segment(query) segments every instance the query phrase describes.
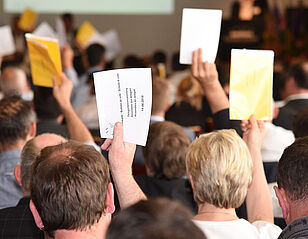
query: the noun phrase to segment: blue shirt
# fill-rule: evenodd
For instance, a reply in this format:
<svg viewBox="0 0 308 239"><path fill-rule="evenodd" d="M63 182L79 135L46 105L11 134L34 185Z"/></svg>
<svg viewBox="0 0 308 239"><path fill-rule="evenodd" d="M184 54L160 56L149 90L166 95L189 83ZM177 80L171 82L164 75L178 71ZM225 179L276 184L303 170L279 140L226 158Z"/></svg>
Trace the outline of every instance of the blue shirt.
<svg viewBox="0 0 308 239"><path fill-rule="evenodd" d="M9 207L16 206L18 202L23 196L22 190L21 188L16 181L14 174L14 170L15 166L19 164L20 160L21 150L9 150L0 153L0 208L4 208Z"/></svg>

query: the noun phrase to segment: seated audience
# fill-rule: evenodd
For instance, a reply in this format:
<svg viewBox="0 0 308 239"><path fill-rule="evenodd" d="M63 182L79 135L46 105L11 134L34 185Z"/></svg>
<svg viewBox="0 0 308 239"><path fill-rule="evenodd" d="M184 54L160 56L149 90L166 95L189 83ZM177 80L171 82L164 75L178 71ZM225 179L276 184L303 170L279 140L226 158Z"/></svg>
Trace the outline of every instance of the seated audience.
<svg viewBox="0 0 308 239"><path fill-rule="evenodd" d="M17 96L13 96L2 99L0 102L0 208L15 206L23 195L20 187L16 182L14 176L14 168L19 162L21 151L26 142L36 135L36 130L35 115L30 103L23 100Z"/></svg>
<svg viewBox="0 0 308 239"><path fill-rule="evenodd" d="M29 82L25 73L23 70L17 67L6 67L1 74L0 81L0 90L4 96L18 95L22 98L27 101L32 101L33 99L33 93L30 86Z"/></svg>
<svg viewBox="0 0 308 239"><path fill-rule="evenodd" d="M283 216L288 226L283 231L278 238L280 239L299 238L308 238L308 179L307 175L308 165L308 137L303 137L297 139L292 145L286 148L278 164L277 173L277 179L278 187L274 188L280 205L282 209Z"/></svg>
<svg viewBox="0 0 308 239"><path fill-rule="evenodd" d="M37 226L55 238L67 238L104 237L114 209L113 194L113 187L110 181L108 166L106 159L92 147L75 142L70 141L63 144L47 147L42 150L40 155L34 163L31 179L31 195L30 208L35 220ZM117 123L114 128L114 140L108 139L103 143L102 150L109 150L109 163L115 186L117 190L121 207L124 208L133 204L142 199L146 198L134 180L131 174L131 166L136 145L123 142L123 129L122 124Z"/></svg>
<svg viewBox="0 0 308 239"><path fill-rule="evenodd" d="M168 239L172 238L177 239L188 239L186 238L202 239L206 238L202 232L191 220L192 216L190 212L177 203L166 199L158 199L154 200L141 201L120 212L112 221L108 229L106 239L116 239L120 238L125 239Z"/></svg>
<svg viewBox="0 0 308 239"><path fill-rule="evenodd" d="M165 114L169 106L169 88L168 83L164 80L158 77L154 77L152 81L152 106L151 111L150 124L152 124L156 122L160 122L165 121ZM135 164L144 165L144 158L142 153L141 146L137 146L136 151L134 158L134 162ZM191 141L195 139L195 133L187 128L184 127L184 129Z"/></svg>
<svg viewBox="0 0 308 239"><path fill-rule="evenodd" d="M172 122L165 121L153 123L150 127L146 146L143 148L143 152L147 176L141 175L135 177L136 181L147 197L151 198L164 197L176 200L180 202L192 211L196 211L196 205L193 199L191 187L186 177L185 157L187 148L190 144L190 140L182 127Z"/></svg>
<svg viewBox="0 0 308 239"><path fill-rule="evenodd" d="M36 137L28 141L23 148L21 153L20 160L20 165L16 165L14 172L16 180L20 186L23 193L23 197L19 200L18 204L14 207L7 208L0 210L0 224L1 238L5 239L14 238L44 238L44 233L36 227L34 220L29 207L30 197L30 176L31 168L36 158L40 154L40 150L45 147L59 144L66 141L63 137L53 134L45 134Z"/></svg>
<svg viewBox="0 0 308 239"><path fill-rule="evenodd" d="M273 120L274 124L285 128L292 131L292 124L294 117L299 111L308 106L308 70L304 68L304 64L293 65L288 73L284 85L284 87L281 93L282 97L284 101L284 105L280 108L279 107L279 112L277 118Z"/></svg>

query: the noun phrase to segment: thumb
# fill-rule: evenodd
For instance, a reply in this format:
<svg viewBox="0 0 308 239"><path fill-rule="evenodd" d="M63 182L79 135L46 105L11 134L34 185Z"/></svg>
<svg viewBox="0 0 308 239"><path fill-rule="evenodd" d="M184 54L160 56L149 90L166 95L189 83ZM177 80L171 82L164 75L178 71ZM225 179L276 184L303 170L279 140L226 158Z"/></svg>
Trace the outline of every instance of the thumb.
<svg viewBox="0 0 308 239"><path fill-rule="evenodd" d="M113 134L113 142L115 145L119 145L123 143L123 127L122 123L118 122L116 122L114 127Z"/></svg>
<svg viewBox="0 0 308 239"><path fill-rule="evenodd" d="M253 129L258 128L258 124L256 119L254 115L251 115L250 120L249 118L250 125L251 123L251 128Z"/></svg>
<svg viewBox="0 0 308 239"><path fill-rule="evenodd" d="M52 77L53 87L54 88L58 88L58 83L56 77Z"/></svg>

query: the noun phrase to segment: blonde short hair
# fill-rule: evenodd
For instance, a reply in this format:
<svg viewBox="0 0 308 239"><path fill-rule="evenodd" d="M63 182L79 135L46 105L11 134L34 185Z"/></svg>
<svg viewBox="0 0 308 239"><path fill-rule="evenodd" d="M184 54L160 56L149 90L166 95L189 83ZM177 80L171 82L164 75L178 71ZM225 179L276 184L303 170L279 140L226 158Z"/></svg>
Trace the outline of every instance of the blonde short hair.
<svg viewBox="0 0 308 239"><path fill-rule="evenodd" d="M221 130L206 134L205 134L196 139L189 147L186 156L186 162L187 174L191 175L193 186L194 198L197 203L201 204L206 202L220 208L237 208L242 204L246 196L248 187L252 179L252 160L248 149L245 143L237 134L234 130Z"/></svg>

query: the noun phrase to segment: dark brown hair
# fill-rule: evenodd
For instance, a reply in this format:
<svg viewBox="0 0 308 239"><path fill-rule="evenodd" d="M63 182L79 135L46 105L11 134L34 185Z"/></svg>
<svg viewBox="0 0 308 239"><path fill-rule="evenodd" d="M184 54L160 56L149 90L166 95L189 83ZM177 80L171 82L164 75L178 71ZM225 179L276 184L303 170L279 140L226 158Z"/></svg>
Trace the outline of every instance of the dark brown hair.
<svg viewBox="0 0 308 239"><path fill-rule="evenodd" d="M287 193L290 198L294 201L304 199L308 197L308 178L307 174L308 170L308 136L299 138L291 145L285 149L279 161L277 171L277 181L279 188L283 188Z"/></svg>
<svg viewBox="0 0 308 239"><path fill-rule="evenodd" d="M188 239L186 238L202 239L206 238L202 231L192 222L192 215L188 210L178 203L167 199L154 199L141 201L120 212L112 221L108 229L106 238L109 239L167 239L171 238L176 239Z"/></svg>
<svg viewBox="0 0 308 239"><path fill-rule="evenodd" d="M54 146L47 147L42 150L40 155L36 160L32 168L31 189L31 197L43 222L45 229L50 236L54 231L61 229L72 230L76 229L83 230L98 222L104 212L106 206L105 202L108 184L110 182L109 171L106 159L91 146L86 145L72 141Z"/></svg>
<svg viewBox="0 0 308 239"><path fill-rule="evenodd" d="M0 102L0 144L7 145L14 144L17 140L22 139L26 139L28 133L31 125L31 123L35 121L34 111L33 111L31 103L27 102L23 100L18 96L12 96L4 98Z"/></svg>
<svg viewBox="0 0 308 239"><path fill-rule="evenodd" d="M154 173L156 178L165 178L169 179L183 177L186 173L185 158L187 149L190 143L190 140L187 134L183 128L175 123L168 121L158 122L154 123L150 126L149 133L146 146L143 149L143 154L145 159L145 163L148 168Z"/></svg>

